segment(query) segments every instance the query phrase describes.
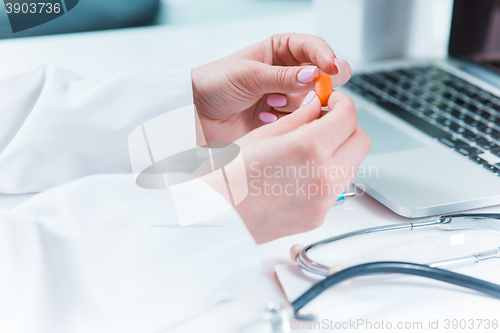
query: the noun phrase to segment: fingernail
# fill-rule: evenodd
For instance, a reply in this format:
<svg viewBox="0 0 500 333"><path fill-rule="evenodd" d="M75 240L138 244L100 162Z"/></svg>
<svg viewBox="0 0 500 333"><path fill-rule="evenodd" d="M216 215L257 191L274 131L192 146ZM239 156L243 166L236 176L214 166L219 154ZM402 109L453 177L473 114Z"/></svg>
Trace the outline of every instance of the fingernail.
<svg viewBox="0 0 500 333"><path fill-rule="evenodd" d="M272 123L276 121L277 120L277 116L275 114L267 112L261 112L259 115L259 119L266 123Z"/></svg>
<svg viewBox="0 0 500 333"><path fill-rule="evenodd" d="M300 105L303 106L309 103L313 100L316 95L315 91L310 91L305 98L302 104Z"/></svg>
<svg viewBox="0 0 500 333"><path fill-rule="evenodd" d="M337 74L340 73L340 66L339 62L337 58L335 58L334 61L335 65L337 69Z"/></svg>
<svg viewBox="0 0 500 333"><path fill-rule="evenodd" d="M270 95L267 99L267 103L269 106L276 107L282 107L286 105L287 104L287 100L285 96L281 95Z"/></svg>
<svg viewBox="0 0 500 333"><path fill-rule="evenodd" d="M299 72L297 77L299 82L303 84L305 84L309 83L315 79L316 75L316 71L317 67L315 66L311 66L304 69Z"/></svg>

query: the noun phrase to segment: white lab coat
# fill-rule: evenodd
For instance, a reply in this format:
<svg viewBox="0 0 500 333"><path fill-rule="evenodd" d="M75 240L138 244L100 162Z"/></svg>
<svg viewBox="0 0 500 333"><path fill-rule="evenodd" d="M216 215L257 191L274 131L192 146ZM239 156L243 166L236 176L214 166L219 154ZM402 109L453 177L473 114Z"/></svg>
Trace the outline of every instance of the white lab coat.
<svg viewBox="0 0 500 333"><path fill-rule="evenodd" d="M142 189L135 185L128 154L127 139L132 130L146 121L164 113L193 103L190 70L125 75L111 79L85 80L70 72L53 66L42 66L26 73L0 77L0 194L39 193L11 209L0 208L0 332L157 332L168 328L223 300L231 298L248 289L258 274L260 262L255 243L238 214L232 210L199 225L186 228L175 227L176 217L168 191ZM213 197L220 195L201 182L199 187Z"/></svg>

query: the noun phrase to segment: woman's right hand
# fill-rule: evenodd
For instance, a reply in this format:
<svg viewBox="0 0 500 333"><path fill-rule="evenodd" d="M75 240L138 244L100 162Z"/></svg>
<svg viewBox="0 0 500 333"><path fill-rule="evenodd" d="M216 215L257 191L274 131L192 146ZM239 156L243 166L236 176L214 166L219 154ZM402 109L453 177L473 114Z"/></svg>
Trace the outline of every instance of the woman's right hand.
<svg viewBox="0 0 500 333"><path fill-rule="evenodd" d="M236 208L257 243L265 243L281 237L311 230L322 225L325 216L356 175L360 164L369 152L371 143L365 132L358 126L355 106L351 99L338 92L334 92L329 99L329 112L321 118L321 105L317 96L308 104L275 122L256 129L236 142L240 147L245 162L249 194Z"/></svg>
<svg viewBox="0 0 500 333"><path fill-rule="evenodd" d="M292 33L274 35L264 41L246 48L225 58L196 68L192 70L193 94L194 100L207 142L233 142L259 127L297 109L308 93L314 90L316 77L322 72L331 76L334 87L344 85L351 77L350 65L344 60L336 58L335 53L325 41L317 36Z"/></svg>

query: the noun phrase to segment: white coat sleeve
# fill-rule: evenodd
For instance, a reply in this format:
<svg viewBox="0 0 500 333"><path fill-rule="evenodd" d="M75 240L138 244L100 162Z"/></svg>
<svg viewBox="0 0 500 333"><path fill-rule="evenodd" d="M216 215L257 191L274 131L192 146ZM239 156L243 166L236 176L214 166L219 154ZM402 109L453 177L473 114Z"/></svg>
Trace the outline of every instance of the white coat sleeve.
<svg viewBox="0 0 500 333"><path fill-rule="evenodd" d="M180 322L220 301L233 297L248 289L258 273L260 262L255 243L238 214L232 209L199 224L183 228L179 226L172 198L167 190L148 190L137 187L132 173L128 151L128 136L136 127L157 116L193 103L190 70L145 74L132 74L112 79L84 80L70 72L51 66L45 66L26 73L0 78L0 192L7 193L43 192L10 210L0 210L0 332L158 332ZM217 192L199 180L199 189L224 204L228 204Z"/></svg>
<svg viewBox="0 0 500 333"><path fill-rule="evenodd" d="M132 175L104 175L87 177L37 195L10 211L0 210L0 332L158 332L184 320L220 301L228 299L248 290L258 274L260 261L254 241L234 209L196 226L182 228L175 224L175 214L167 191L142 189L136 186Z"/></svg>
<svg viewBox="0 0 500 333"><path fill-rule="evenodd" d="M145 122L164 113L193 104L191 74L190 69L186 69L130 74L112 78L96 79L84 79L70 71L51 65L43 65L25 73L0 76L0 193L14 194L40 192L52 187L92 174L123 173L132 172L128 151L128 137L133 130Z"/></svg>

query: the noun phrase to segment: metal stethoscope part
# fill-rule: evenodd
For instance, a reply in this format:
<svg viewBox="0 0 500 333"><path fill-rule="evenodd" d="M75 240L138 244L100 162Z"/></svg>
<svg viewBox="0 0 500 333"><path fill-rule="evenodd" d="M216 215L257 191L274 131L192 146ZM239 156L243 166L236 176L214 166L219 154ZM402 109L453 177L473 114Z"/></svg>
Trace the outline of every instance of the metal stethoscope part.
<svg viewBox="0 0 500 333"><path fill-rule="evenodd" d="M307 255L308 251L314 250L337 241L357 236L388 231L403 230L412 230L418 228L435 226L444 230L457 230L474 229L500 231L500 214L453 214L430 219L411 222L364 229L329 238L306 246L296 245L290 250L292 259L296 260L303 270L327 277L316 284L286 307L273 303L269 305L265 312L266 332L281 333L291 332L290 321L295 320L315 320L315 316L299 314L299 310L328 288L341 282L355 277L376 274L405 274L425 277L475 290L500 299L500 285L495 284L464 275L439 268L444 266L472 264L492 259L500 259L500 248L459 258L424 265L404 262L373 262L350 267L340 266L329 267L318 263L310 259Z"/></svg>
<svg viewBox="0 0 500 333"><path fill-rule="evenodd" d="M452 215L446 215L436 218L419 221L388 225L377 227L359 230L333 237L311 244L305 247L296 244L291 250L292 259L296 260L302 269L312 273L324 276L328 276L344 268L337 266L329 267L318 263L310 259L307 255L308 251L315 250L328 244L345 239L357 236L376 233L399 230L411 230L419 228L436 226L444 230L454 230L475 229L500 231L500 214L456 214ZM500 247L493 250L476 254L470 256L428 264L431 267L440 267L452 265L460 265L464 264L475 263L489 259L500 259Z"/></svg>

